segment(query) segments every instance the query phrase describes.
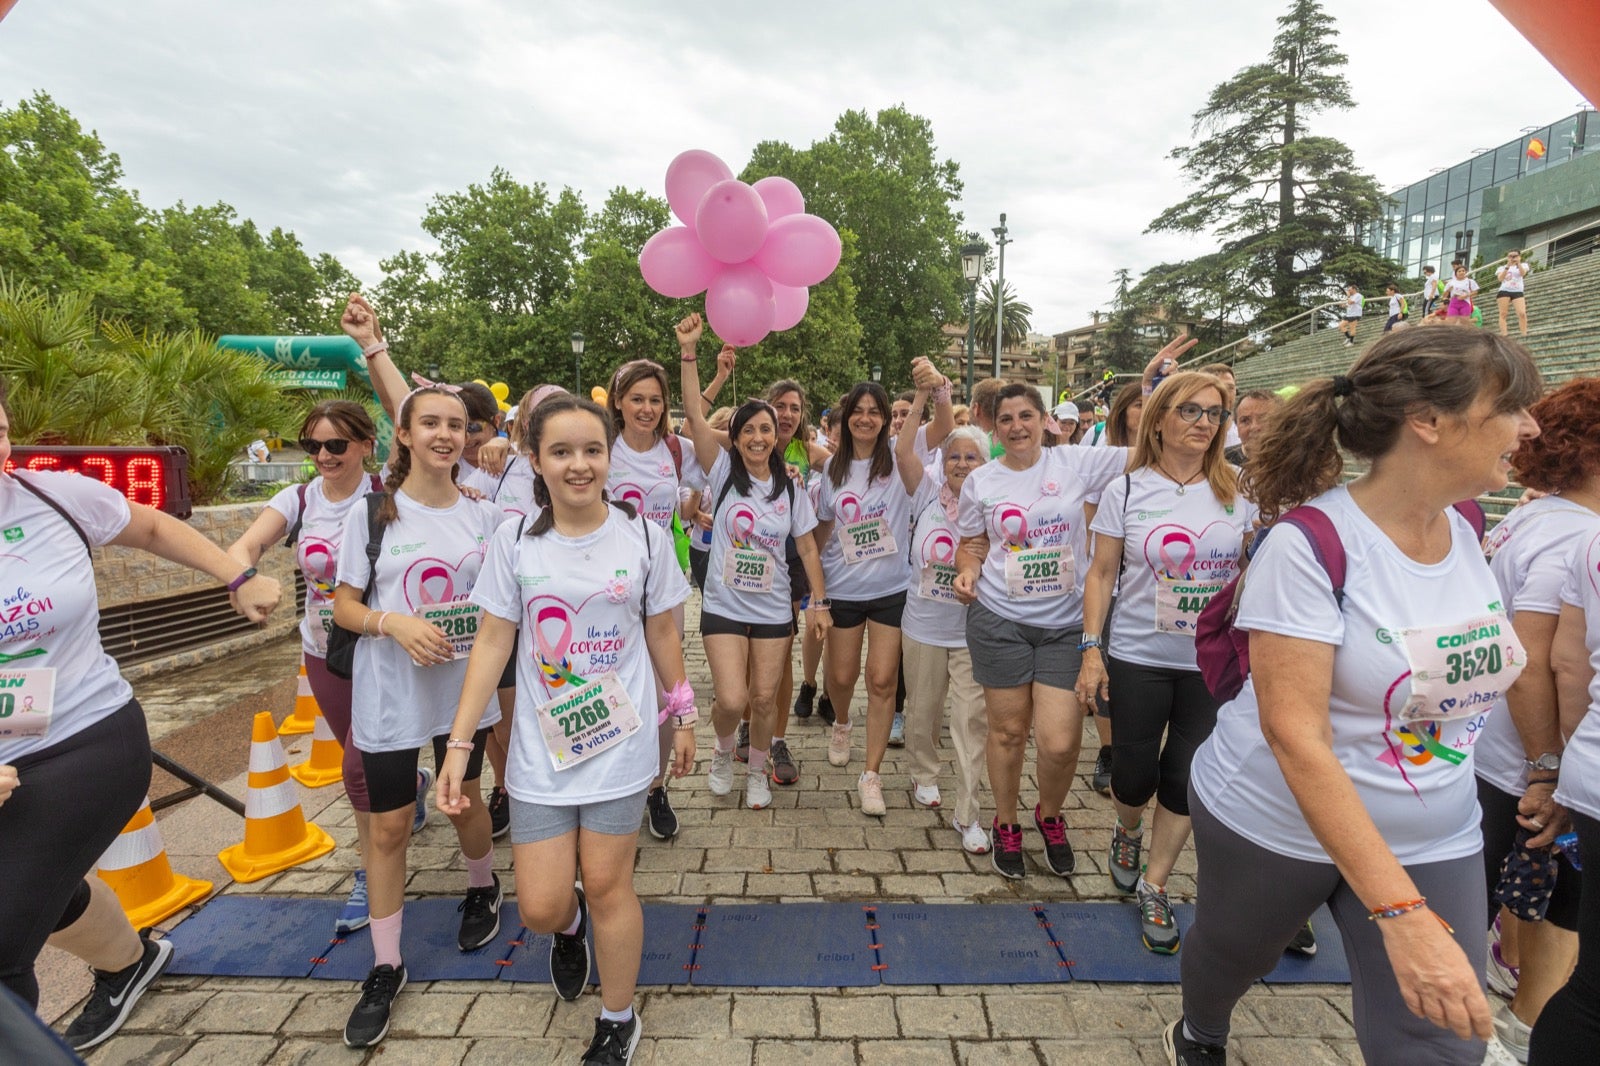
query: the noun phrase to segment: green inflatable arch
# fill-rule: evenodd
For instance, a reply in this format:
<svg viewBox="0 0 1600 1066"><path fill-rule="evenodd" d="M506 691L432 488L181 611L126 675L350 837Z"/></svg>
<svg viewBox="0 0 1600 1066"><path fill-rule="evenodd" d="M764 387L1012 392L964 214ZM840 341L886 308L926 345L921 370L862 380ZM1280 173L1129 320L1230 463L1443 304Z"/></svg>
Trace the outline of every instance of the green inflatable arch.
<svg viewBox="0 0 1600 1066"><path fill-rule="evenodd" d="M375 395L366 360L356 342L347 336L302 336L298 337L225 335L218 339L218 348L254 355L269 363L299 374L308 387L340 389L357 381ZM387 457L393 437L393 424L380 410L377 417L378 438L376 452L380 462Z"/></svg>

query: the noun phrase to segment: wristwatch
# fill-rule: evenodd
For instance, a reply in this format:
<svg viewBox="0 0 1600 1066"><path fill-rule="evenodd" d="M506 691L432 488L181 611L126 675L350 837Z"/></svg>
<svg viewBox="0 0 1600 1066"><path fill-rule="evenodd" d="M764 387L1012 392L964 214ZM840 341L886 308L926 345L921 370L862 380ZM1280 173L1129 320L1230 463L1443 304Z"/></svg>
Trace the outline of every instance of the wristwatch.
<svg viewBox="0 0 1600 1066"><path fill-rule="evenodd" d="M1525 759L1524 764L1526 770L1530 773L1544 771L1558 771L1561 764L1561 757L1559 753L1547 752L1542 754L1536 759L1531 760Z"/></svg>
<svg viewBox="0 0 1600 1066"><path fill-rule="evenodd" d="M831 599L827 598L817 599L813 598L808 605L808 609L831 609Z"/></svg>
<svg viewBox="0 0 1600 1066"><path fill-rule="evenodd" d="M1077 647L1080 652L1093 648L1097 649L1101 647L1101 638L1097 635L1086 634L1081 636Z"/></svg>

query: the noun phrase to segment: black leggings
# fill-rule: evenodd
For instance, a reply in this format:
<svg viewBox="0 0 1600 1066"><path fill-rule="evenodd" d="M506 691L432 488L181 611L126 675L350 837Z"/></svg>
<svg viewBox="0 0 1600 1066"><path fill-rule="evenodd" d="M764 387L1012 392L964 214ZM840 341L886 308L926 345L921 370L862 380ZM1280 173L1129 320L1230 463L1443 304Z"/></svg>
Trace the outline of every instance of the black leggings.
<svg viewBox="0 0 1600 1066"><path fill-rule="evenodd" d="M1207 689L1199 672L1133 664L1109 655L1105 657L1110 695L1112 734L1112 794L1120 802L1131 807L1142 808L1154 794L1161 806L1178 815L1189 814L1188 787L1191 760L1198 747L1213 732L1219 705Z"/></svg>
<svg viewBox="0 0 1600 1066"><path fill-rule="evenodd" d="M1519 827L1516 821L1519 798L1503 791L1480 777L1476 781L1479 804L1482 812L1481 824L1484 841L1484 859L1490 921L1498 914L1500 907L1494 896L1506 855L1512 850ZM1582 872L1572 867L1562 852L1557 859L1558 871L1545 918L1551 925L1573 932L1578 928L1580 891L1582 882Z"/></svg>
<svg viewBox="0 0 1600 1066"><path fill-rule="evenodd" d="M1578 919L1579 951L1576 966L1566 985L1549 1000L1533 1029L1529 1066L1569 1066L1574 1063L1589 1061L1600 1041L1600 885L1592 874L1584 882ZM1573 810L1571 816L1579 838L1580 861L1600 862L1600 821Z"/></svg>
<svg viewBox="0 0 1600 1066"><path fill-rule="evenodd" d="M419 748L376 753L362 752L361 756L367 780L371 812L376 814L402 809L414 805L417 798L417 775L419 763ZM464 782L480 779L487 740L492 727L484 727L474 733L472 750L463 778ZM448 733L432 738L435 769L441 765L447 750Z"/></svg>
<svg viewBox="0 0 1600 1066"><path fill-rule="evenodd" d="M7 883L15 887L0 908L0 982L35 1008L39 997L33 966L46 941L72 907L82 914L82 882L146 800L151 778L150 742L143 711L134 699L109 717L45 749L14 759L20 784L0 810L0 849Z"/></svg>

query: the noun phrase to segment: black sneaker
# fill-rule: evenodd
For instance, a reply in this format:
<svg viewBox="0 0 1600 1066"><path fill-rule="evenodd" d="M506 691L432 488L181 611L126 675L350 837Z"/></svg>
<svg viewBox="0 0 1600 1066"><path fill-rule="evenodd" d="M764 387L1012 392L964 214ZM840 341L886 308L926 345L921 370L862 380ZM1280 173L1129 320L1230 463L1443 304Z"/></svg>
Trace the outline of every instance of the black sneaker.
<svg viewBox="0 0 1600 1066"><path fill-rule="evenodd" d="M798 780L798 768L784 740L774 740L771 745L769 756L769 767L773 783L785 786L795 784Z"/></svg>
<svg viewBox="0 0 1600 1066"><path fill-rule="evenodd" d="M585 936L588 916L586 898L581 888L575 888L579 911L579 922L577 932L571 935L557 933L553 935L549 963L552 984L558 996L565 1001L575 1001L583 992L588 982L591 969L591 957Z"/></svg>
<svg viewBox="0 0 1600 1066"><path fill-rule="evenodd" d="M803 719L808 718L813 714L817 691L817 686L808 682L802 682L793 706L793 714L798 718Z"/></svg>
<svg viewBox="0 0 1600 1066"><path fill-rule="evenodd" d="M831 726L835 724L835 712L829 696L825 692L820 694L817 710L818 716L825 725Z"/></svg>
<svg viewBox="0 0 1600 1066"><path fill-rule="evenodd" d="M1318 947L1314 932L1309 921L1303 927L1298 930L1287 946L1285 950L1307 957L1312 957L1316 955Z"/></svg>
<svg viewBox="0 0 1600 1066"><path fill-rule="evenodd" d="M1044 853L1046 866L1058 876L1065 877L1071 874L1075 867L1075 858L1073 850L1067 838L1064 818L1060 816L1046 819L1040 817L1040 808L1036 805L1034 813L1035 824L1045 841Z"/></svg>
<svg viewBox="0 0 1600 1066"><path fill-rule="evenodd" d="M1109 746L1104 746L1099 749L1094 766L1092 777L1092 788L1101 795L1109 797L1111 793L1111 775L1112 771L1111 750Z"/></svg>
<svg viewBox="0 0 1600 1066"><path fill-rule="evenodd" d="M343 1036L344 1045L353 1048L370 1047L380 1042L387 1033L393 1001L407 982L406 968L402 964L398 967L387 965L374 966L362 985L362 995L347 1021Z"/></svg>
<svg viewBox="0 0 1600 1066"><path fill-rule="evenodd" d="M487 805L491 820L492 839L500 839L510 831L511 815L508 791L504 788L497 786L492 789Z"/></svg>
<svg viewBox="0 0 1600 1066"><path fill-rule="evenodd" d="M589 1066L626 1066L631 1063L643 1030L637 1012L626 1022L618 1022L597 1018L594 1037L580 1062Z"/></svg>
<svg viewBox="0 0 1600 1066"><path fill-rule="evenodd" d="M463 915L458 936L458 944L461 951L466 952L477 950L492 942L498 933L500 922L500 912L503 896L497 873L492 875L493 885L484 887L470 887L457 909Z"/></svg>
<svg viewBox="0 0 1600 1066"><path fill-rule="evenodd" d="M992 827L993 845L991 851L991 861L995 871L1006 878L1016 880L1024 878L1026 874L1026 866L1022 853L1022 830L1020 825L1000 824L996 818Z"/></svg>
<svg viewBox="0 0 1600 1066"><path fill-rule="evenodd" d="M679 823L664 786L650 789L647 798L647 825L652 836L660 840L666 840L675 836L679 830Z"/></svg>
<svg viewBox="0 0 1600 1066"><path fill-rule="evenodd" d="M1225 1047L1220 1046L1199 1044L1188 1039L1183 1033L1183 1022L1181 1018L1164 1030L1163 1043L1170 1066L1225 1066L1227 1060Z"/></svg>
<svg viewBox="0 0 1600 1066"><path fill-rule="evenodd" d="M748 760L750 741L749 722L741 722L738 728L735 751L735 760L745 764Z"/></svg>
<svg viewBox="0 0 1600 1066"><path fill-rule="evenodd" d="M126 1021L134 1006L154 979L166 969L173 956L173 946L169 940L154 940L142 935L143 953L139 961L120 971L108 972L93 970L94 982L90 998L80 1014L66 1030L65 1038L74 1050L83 1051L96 1046L114 1035Z"/></svg>

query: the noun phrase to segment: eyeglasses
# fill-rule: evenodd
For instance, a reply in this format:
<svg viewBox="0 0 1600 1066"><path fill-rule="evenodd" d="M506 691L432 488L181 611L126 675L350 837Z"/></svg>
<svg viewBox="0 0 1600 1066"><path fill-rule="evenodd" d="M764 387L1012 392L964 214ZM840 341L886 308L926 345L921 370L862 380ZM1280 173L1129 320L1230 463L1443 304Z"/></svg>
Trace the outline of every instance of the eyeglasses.
<svg viewBox="0 0 1600 1066"><path fill-rule="evenodd" d="M300 447L311 457L317 456L324 447L332 456L344 455L352 442L346 439L335 438L324 441L308 438L301 438L298 442Z"/></svg>
<svg viewBox="0 0 1600 1066"><path fill-rule="evenodd" d="M1198 422L1203 414L1212 424L1220 426L1232 414L1229 410L1220 406L1215 406L1203 408L1197 404L1191 403L1185 403L1177 406L1175 410L1179 417L1186 423L1192 424Z"/></svg>
<svg viewBox="0 0 1600 1066"><path fill-rule="evenodd" d="M468 421L465 428L468 434L477 434L484 430L486 423L474 421Z"/></svg>

